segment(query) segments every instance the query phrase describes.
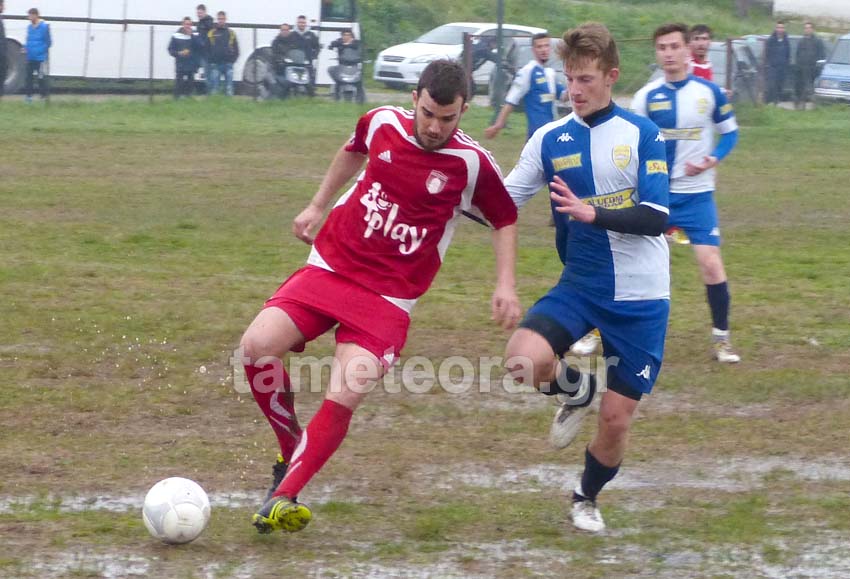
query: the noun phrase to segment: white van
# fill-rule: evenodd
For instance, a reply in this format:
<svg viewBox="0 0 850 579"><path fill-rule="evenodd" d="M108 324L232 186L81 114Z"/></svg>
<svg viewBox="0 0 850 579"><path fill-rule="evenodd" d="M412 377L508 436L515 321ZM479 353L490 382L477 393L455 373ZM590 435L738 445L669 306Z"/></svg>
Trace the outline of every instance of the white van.
<svg viewBox="0 0 850 579"><path fill-rule="evenodd" d="M326 47L346 28L352 28L356 36L360 37L359 25L356 20L356 0L290 0L271 2L259 0L185 0L179 3L172 0L39 0L31 4L37 6L43 19L50 24L53 43L50 53L49 71L52 77L77 77L99 79L149 79L151 66L150 27L154 27L153 52L153 79L174 79L174 60L167 52L168 43L183 17L188 16L196 20L195 6L203 2L214 20L219 9L225 11L240 44L240 56L234 67L234 79L253 82L252 56L260 56L261 66L281 23L295 24L298 15L305 15L318 35L323 48L318 58L317 79L318 84L331 84L326 68L336 63L337 54ZM7 0L4 18L7 40L8 75L6 81L7 93L19 89L25 73L25 58L20 49L25 43L27 26L26 11L31 5L15 2L14 9ZM240 24L269 26L257 31L257 55L253 54L253 29L240 28ZM262 78L264 69L257 73Z"/></svg>
<svg viewBox="0 0 850 579"><path fill-rule="evenodd" d="M390 47L379 53L374 68L374 79L390 85L417 85L420 75L429 62L443 58L460 59L463 51L463 34L467 33L476 37L487 36L496 36L498 24L493 23L456 22L440 26L422 35L414 41ZM537 33L545 33L546 29L512 24L503 24L503 37L508 38L522 36L531 36ZM474 72L473 77L477 85L487 85L494 66L492 62L487 62Z"/></svg>

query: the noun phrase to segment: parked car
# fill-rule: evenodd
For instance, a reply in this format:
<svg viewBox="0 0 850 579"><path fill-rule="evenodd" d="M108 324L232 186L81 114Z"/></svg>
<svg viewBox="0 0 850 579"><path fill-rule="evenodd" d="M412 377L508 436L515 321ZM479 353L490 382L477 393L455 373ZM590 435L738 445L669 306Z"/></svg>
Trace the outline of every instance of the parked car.
<svg viewBox="0 0 850 579"><path fill-rule="evenodd" d="M512 39L511 44L505 52L501 69L492 68L488 85L490 106L499 107L504 103L504 99L516 74L521 68L534 59L531 37L517 37ZM557 46L562 41L558 38L551 38L551 47L550 58L545 65L554 69L557 82L566 87L567 83L563 63L558 55ZM561 115L569 113L572 109L568 102L558 101L558 110ZM524 110L521 102L515 110Z"/></svg>
<svg viewBox="0 0 850 579"><path fill-rule="evenodd" d="M422 35L414 41L390 47L380 52L375 62L373 78L392 86L399 85L417 85L421 73L428 63L441 58L460 59L463 51L463 34L467 33L477 37L497 35L497 23L454 22L440 26ZM507 38L527 37L546 30L540 28L510 24L503 24L503 36ZM494 66L492 62L487 62L472 73L475 84L486 86Z"/></svg>
<svg viewBox="0 0 850 579"><path fill-rule="evenodd" d="M814 97L817 102L850 102L850 33L840 38L826 60L821 71L815 82Z"/></svg>

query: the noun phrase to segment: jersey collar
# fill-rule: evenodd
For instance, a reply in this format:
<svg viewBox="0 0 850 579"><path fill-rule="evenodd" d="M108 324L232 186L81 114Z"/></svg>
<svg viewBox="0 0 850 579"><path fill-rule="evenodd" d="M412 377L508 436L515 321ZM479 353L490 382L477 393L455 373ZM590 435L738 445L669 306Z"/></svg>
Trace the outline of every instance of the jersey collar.
<svg viewBox="0 0 850 579"><path fill-rule="evenodd" d="M609 119L615 107L615 103L612 100L607 106L599 110L598 110L584 118L578 117L584 124L591 128L601 124Z"/></svg>

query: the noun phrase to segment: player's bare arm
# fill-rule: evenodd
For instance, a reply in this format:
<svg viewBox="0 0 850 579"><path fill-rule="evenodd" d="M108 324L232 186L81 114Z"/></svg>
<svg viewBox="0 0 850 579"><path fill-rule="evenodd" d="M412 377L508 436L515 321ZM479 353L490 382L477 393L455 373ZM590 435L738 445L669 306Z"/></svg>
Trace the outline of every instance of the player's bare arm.
<svg viewBox="0 0 850 579"><path fill-rule="evenodd" d="M299 239L308 244L313 244L314 234L318 227L331 200L341 188L361 170L367 157L361 153L346 151L343 146L336 154L317 192L309 204L293 221L293 234Z"/></svg>
<svg viewBox="0 0 850 579"><path fill-rule="evenodd" d="M513 105L506 103L501 109L496 121L490 126L485 129L484 133L486 138L491 139L496 137L505 126L508 117L514 109Z"/></svg>
<svg viewBox="0 0 850 579"><path fill-rule="evenodd" d="M705 156L701 163L686 162L685 167L685 172L687 176L695 176L718 165L720 160L713 156Z"/></svg>
<svg viewBox="0 0 850 579"><path fill-rule="evenodd" d="M562 179L556 175L553 182L548 183L551 189L549 197L559 205L555 209L556 211L567 214L579 221L585 223L593 223L596 218L596 212L594 207L583 202L576 196Z"/></svg>
<svg viewBox="0 0 850 579"><path fill-rule="evenodd" d="M495 230L492 235L492 241L496 258L496 271L497 277L496 286L491 300L492 312L492 319L504 329L511 329L515 327L521 316L521 306L516 292L515 273L517 238L517 226L514 224Z"/></svg>

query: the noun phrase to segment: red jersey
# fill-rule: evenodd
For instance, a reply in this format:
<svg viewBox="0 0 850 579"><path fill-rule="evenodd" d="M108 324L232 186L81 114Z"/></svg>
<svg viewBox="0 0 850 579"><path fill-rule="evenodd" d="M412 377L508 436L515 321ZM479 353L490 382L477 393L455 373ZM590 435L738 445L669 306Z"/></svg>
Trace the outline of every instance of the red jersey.
<svg viewBox="0 0 850 579"><path fill-rule="evenodd" d="M427 291L439 269L462 211L475 206L496 229L516 223L517 211L503 184L500 170L491 154L459 129L440 150L425 151L414 138L414 112L397 107L379 107L361 117L346 150L369 155L366 167L353 187L338 200L316 238L307 263L333 271L381 295L409 313L416 299Z"/></svg>
<svg viewBox="0 0 850 579"><path fill-rule="evenodd" d="M690 71L693 75L713 82L713 71L712 64L708 59L703 62L698 62L692 57L690 61Z"/></svg>

